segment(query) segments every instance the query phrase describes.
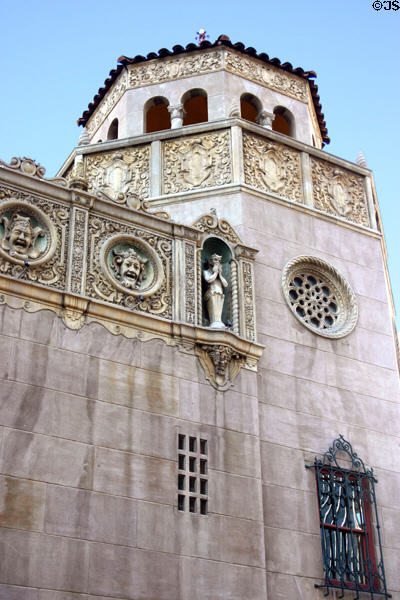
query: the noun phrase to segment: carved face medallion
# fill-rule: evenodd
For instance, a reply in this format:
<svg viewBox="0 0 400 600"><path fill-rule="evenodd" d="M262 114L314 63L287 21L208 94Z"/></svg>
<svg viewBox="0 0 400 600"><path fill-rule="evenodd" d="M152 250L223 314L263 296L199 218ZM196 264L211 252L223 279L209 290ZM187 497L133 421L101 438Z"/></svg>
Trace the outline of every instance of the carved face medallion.
<svg viewBox="0 0 400 600"><path fill-rule="evenodd" d="M148 259L140 255L139 252L132 247L128 247L125 249L119 250L115 248L111 251L114 256L111 264L111 268L122 285L130 289L139 289L143 281L147 279L146 266Z"/></svg>
<svg viewBox="0 0 400 600"><path fill-rule="evenodd" d="M119 235L119 234L106 241L102 249L100 258L103 271L111 283L121 291L132 295L141 296L148 296L157 291L161 284L164 277L162 264L160 259L152 247L146 241L127 235Z"/></svg>
<svg viewBox="0 0 400 600"><path fill-rule="evenodd" d="M38 209L28 204L13 201L9 201L0 206L0 251L2 255L12 261L21 264L28 262L33 263L43 262L43 260L47 260L54 251L55 233L51 223Z"/></svg>

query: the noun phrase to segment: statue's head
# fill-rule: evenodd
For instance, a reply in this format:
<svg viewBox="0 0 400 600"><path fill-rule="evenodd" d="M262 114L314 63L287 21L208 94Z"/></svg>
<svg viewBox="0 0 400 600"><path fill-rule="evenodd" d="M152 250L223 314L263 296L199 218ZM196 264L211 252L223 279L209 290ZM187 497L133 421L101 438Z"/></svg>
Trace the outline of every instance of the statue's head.
<svg viewBox="0 0 400 600"><path fill-rule="evenodd" d="M208 260L210 266L212 266L216 264L220 264L223 257L215 253L211 255Z"/></svg>
<svg viewBox="0 0 400 600"><path fill-rule="evenodd" d="M137 289L141 286L142 281L146 279L145 266L147 262L147 258L143 258L132 248L128 248L127 250L123 250L119 252L113 250L114 258L111 266L120 282L124 286L131 289Z"/></svg>

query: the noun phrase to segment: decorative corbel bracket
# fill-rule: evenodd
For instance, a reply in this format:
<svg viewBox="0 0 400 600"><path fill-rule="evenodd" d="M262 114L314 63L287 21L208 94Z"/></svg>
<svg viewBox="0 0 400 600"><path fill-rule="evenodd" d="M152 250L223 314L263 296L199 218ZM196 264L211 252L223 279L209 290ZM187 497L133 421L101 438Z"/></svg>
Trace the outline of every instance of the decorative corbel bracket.
<svg viewBox="0 0 400 600"><path fill-rule="evenodd" d="M233 385L234 381L240 370L245 363L246 357L228 346L221 344L204 344L196 346L195 351L204 370L206 378L210 381L211 385L218 390L222 391L227 389Z"/></svg>
<svg viewBox="0 0 400 600"><path fill-rule="evenodd" d="M87 311L89 303L87 299L63 293L61 313L61 317L64 323L69 329L78 330L85 324Z"/></svg>

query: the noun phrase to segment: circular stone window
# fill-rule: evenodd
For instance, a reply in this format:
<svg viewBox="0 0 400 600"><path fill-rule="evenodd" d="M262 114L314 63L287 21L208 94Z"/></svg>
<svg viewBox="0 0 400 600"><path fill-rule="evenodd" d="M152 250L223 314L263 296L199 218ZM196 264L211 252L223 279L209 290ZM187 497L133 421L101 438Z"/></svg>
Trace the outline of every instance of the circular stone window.
<svg viewBox="0 0 400 600"><path fill-rule="evenodd" d="M287 263L284 269L282 279L283 292L286 300L293 313L308 329L325 337L340 338L350 333L355 327L358 316L358 310L354 294L345 278L331 265L319 258L308 256L299 256Z"/></svg>
<svg viewBox="0 0 400 600"><path fill-rule="evenodd" d="M100 260L103 271L110 282L122 292L135 296L149 296L155 293L161 285L164 278L163 266L159 257L151 246L143 240L132 236L119 234L106 241L101 250Z"/></svg>
<svg viewBox="0 0 400 600"><path fill-rule="evenodd" d="M57 237L54 225L40 209L27 203L16 200L10 200L0 205L0 254L5 258L20 265L27 264L35 266L49 260L54 253L57 243Z"/></svg>

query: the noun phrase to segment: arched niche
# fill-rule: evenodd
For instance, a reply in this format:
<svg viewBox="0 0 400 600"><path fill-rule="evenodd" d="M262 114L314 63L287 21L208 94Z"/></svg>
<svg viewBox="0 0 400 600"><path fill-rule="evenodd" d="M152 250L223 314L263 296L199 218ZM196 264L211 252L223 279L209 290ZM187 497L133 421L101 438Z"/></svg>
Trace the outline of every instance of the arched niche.
<svg viewBox="0 0 400 600"><path fill-rule="evenodd" d="M289 136L291 137L295 137L295 121L294 117L290 111L286 108L281 106L274 107L274 119L272 123L272 130Z"/></svg>
<svg viewBox="0 0 400 600"><path fill-rule="evenodd" d="M208 121L208 106L207 93L201 89L192 89L185 93L182 98L182 103L184 111L183 124L184 126Z"/></svg>
<svg viewBox="0 0 400 600"><path fill-rule="evenodd" d="M259 99L253 95L248 93L246 93L241 95L240 102L240 113L242 118L251 122L258 123L258 118L260 113L262 109L262 105Z"/></svg>
<svg viewBox="0 0 400 600"><path fill-rule="evenodd" d="M118 139L118 120L116 117L112 122L108 130L107 136L107 140L111 140Z"/></svg>
<svg viewBox="0 0 400 600"><path fill-rule="evenodd" d="M150 133L171 128L171 121L170 114L168 110L169 102L166 98L158 96L147 101L144 107L144 122L145 133Z"/></svg>
<svg viewBox="0 0 400 600"><path fill-rule="evenodd" d="M206 297L209 284L205 281L204 274L209 268L209 260L212 255L216 254L221 256L222 274L228 285L224 290L224 301L221 320L227 328L232 326L232 267L233 255L231 250L227 243L221 239L216 237L208 237L204 242L201 252L202 291L202 326L210 326L210 316L207 307L207 302Z"/></svg>

